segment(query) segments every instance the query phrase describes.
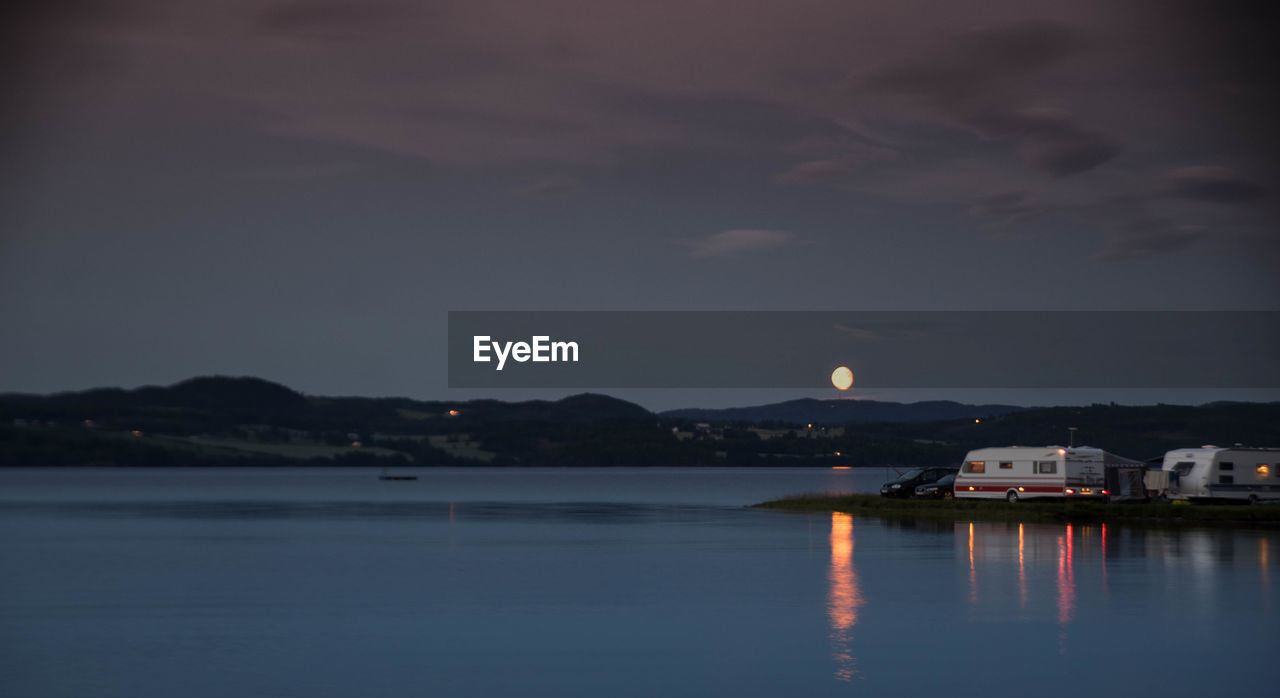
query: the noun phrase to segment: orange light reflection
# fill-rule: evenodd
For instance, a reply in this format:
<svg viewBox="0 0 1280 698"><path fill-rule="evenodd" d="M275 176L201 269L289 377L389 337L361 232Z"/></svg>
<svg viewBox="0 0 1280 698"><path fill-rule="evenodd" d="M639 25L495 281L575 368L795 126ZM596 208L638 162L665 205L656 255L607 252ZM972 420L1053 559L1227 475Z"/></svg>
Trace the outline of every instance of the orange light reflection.
<svg viewBox="0 0 1280 698"><path fill-rule="evenodd" d="M1070 622L1074 608L1075 596L1075 589L1072 564L1073 544L1073 530L1071 525L1067 525L1064 536L1059 538L1059 565L1057 578L1059 622L1063 627L1064 634L1065 626ZM1060 652L1065 653L1065 648L1061 648Z"/></svg>
<svg viewBox="0 0 1280 698"><path fill-rule="evenodd" d="M968 525L968 541L969 563L969 586L970 590L969 601L971 605L976 605L978 598L974 552L974 525L971 521Z"/></svg>
<svg viewBox="0 0 1280 698"><path fill-rule="evenodd" d="M1269 615L1272 608L1272 595L1269 580L1269 541L1265 538L1259 538L1259 549L1258 556L1261 580L1261 587L1263 591L1263 603L1264 611Z"/></svg>
<svg viewBox="0 0 1280 698"><path fill-rule="evenodd" d="M1027 602L1027 589L1025 565L1024 554L1024 525L1019 522L1018 529L1018 555L1019 577L1020 601L1020 607L1025 609Z"/></svg>
<svg viewBox="0 0 1280 698"><path fill-rule="evenodd" d="M837 666L835 679L848 682L858 675L857 662L851 651L852 631L858 620L858 610L864 604L852 558L854 544L852 515L832 512L830 541L831 555L828 608L834 659Z"/></svg>
<svg viewBox="0 0 1280 698"><path fill-rule="evenodd" d="M1104 522L1101 526L1101 552L1102 579L1104 595L1109 599L1110 595L1107 565L1107 538L1108 532L1106 524Z"/></svg>

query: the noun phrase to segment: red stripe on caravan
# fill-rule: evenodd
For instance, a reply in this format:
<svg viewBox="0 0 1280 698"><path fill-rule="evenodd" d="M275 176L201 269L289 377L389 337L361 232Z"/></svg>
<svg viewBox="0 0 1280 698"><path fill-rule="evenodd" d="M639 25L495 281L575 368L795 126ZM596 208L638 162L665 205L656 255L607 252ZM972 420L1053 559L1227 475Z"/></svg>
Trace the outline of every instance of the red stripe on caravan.
<svg viewBox="0 0 1280 698"><path fill-rule="evenodd" d="M956 489L962 491L967 491L988 492L995 491L1004 492L1010 489L1017 489L1022 488L1018 491L1030 493L1062 493L1064 488L1061 486L1050 487L1046 486L1031 486L1012 484L988 484L976 485L957 485ZM967 489L970 487L974 488L971 490Z"/></svg>

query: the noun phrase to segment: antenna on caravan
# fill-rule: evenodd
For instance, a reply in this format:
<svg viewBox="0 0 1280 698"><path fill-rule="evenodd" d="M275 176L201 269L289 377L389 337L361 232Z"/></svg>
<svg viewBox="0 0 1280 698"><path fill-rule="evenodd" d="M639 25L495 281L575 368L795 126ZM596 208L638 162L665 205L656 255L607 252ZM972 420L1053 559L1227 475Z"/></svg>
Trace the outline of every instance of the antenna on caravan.
<svg viewBox="0 0 1280 698"><path fill-rule="evenodd" d="M1074 440L1077 429L1078 428L1073 426L1068 428L1069 434L1069 448L1074 448Z"/></svg>

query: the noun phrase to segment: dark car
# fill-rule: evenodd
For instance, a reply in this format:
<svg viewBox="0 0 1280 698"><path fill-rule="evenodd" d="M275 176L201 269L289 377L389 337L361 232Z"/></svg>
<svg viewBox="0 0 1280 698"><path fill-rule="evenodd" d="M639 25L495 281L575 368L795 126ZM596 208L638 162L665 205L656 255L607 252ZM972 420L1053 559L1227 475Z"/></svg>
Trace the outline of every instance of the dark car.
<svg viewBox="0 0 1280 698"><path fill-rule="evenodd" d="M933 498L952 499L954 495L954 482L957 474L953 472L932 483L919 485L915 489L914 496L918 498Z"/></svg>
<svg viewBox="0 0 1280 698"><path fill-rule="evenodd" d="M906 498L913 494L917 486L934 483L945 476L957 472L957 468L925 468L923 469L913 469L904 473L898 478L884 484L881 489L881 495L885 496Z"/></svg>

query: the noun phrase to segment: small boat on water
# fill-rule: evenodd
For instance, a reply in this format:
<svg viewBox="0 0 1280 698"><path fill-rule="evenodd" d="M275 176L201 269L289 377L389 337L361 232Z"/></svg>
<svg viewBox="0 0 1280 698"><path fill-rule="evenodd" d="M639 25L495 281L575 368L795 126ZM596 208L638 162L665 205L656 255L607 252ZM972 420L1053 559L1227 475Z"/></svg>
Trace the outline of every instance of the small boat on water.
<svg viewBox="0 0 1280 698"><path fill-rule="evenodd" d="M388 472L388 468L384 467L379 477L380 480L403 481L411 481L419 479L416 475L408 474L392 474Z"/></svg>

